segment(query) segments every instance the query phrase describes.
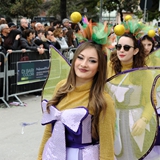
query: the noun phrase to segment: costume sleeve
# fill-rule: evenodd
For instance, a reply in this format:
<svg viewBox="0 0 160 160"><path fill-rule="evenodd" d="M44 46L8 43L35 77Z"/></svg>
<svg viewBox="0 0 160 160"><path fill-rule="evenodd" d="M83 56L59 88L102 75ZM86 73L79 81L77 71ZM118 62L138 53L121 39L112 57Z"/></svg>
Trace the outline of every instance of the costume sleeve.
<svg viewBox="0 0 160 160"><path fill-rule="evenodd" d="M99 122L99 132L100 150L100 160L113 160L114 158L114 139L115 121L115 116L116 116L114 104L112 98L107 94L105 94L106 99L107 103L107 108L105 114L102 113L104 112L101 112Z"/></svg>
<svg viewBox="0 0 160 160"><path fill-rule="evenodd" d="M115 76L115 72L113 71L111 61L109 60L107 64L107 78L109 78L113 76L114 74Z"/></svg>
<svg viewBox="0 0 160 160"><path fill-rule="evenodd" d="M47 141L51 136L51 127L52 129L51 124L47 124L49 125L46 125L45 129L41 143L39 150L38 156L37 160L42 160L42 155L44 147Z"/></svg>
<svg viewBox="0 0 160 160"><path fill-rule="evenodd" d="M47 124L45 128L45 129L41 143L39 150L38 157L38 159L36 160L42 160L42 155L44 147L47 141L51 136L52 129L52 125L51 124ZM67 79L65 79L61 81L56 85L53 95L54 96L60 87L65 84L66 80Z"/></svg>
<svg viewBox="0 0 160 160"><path fill-rule="evenodd" d="M142 104L144 107L144 109L141 117L143 117L147 119L149 122L152 117L154 112L154 111L153 107L151 103L150 95L151 87L153 81L153 77L151 73L149 72L147 72L147 75L146 73L144 77L146 78L143 81L142 85L143 89L142 94ZM154 92L153 98L154 104L157 104L156 97L156 93Z"/></svg>

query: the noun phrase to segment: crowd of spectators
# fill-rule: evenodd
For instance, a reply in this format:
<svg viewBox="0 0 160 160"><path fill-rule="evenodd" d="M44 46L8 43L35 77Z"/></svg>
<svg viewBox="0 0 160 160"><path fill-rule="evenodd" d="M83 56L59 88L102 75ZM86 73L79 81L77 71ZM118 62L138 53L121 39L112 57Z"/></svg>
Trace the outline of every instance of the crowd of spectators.
<svg viewBox="0 0 160 160"><path fill-rule="evenodd" d="M75 35L75 30L73 29L69 19L66 18L61 21L55 20L56 21L50 23L50 25L45 25L41 23L34 20L33 19L30 23L26 18L21 18L20 21L20 25L18 26L12 22L7 23L5 19L4 18L0 20L0 47L1 45L0 51L6 54L7 52L12 53L13 50L22 50L23 53L27 50L31 50L36 51L40 54L44 53L45 49L49 49L49 46L52 45L56 48L61 51L65 49L70 49L68 48L72 47L76 48L78 45L78 41Z"/></svg>
<svg viewBox="0 0 160 160"><path fill-rule="evenodd" d="M78 44L79 44L75 34L76 30L72 27L70 20L66 18L61 21L56 20L52 22L50 22L50 25L45 25L32 19L29 23L26 18L22 18L21 17L19 26L16 24L12 22L7 22L4 18L0 18L0 52L4 52L4 55L9 54L13 54L13 51L20 53L20 58L17 57L18 61L25 61L31 59L28 55L28 50L33 51L34 57L38 57L35 59L44 59L49 58L47 53L46 50L49 50L50 45L54 46L57 50L59 50L65 57L66 55L66 51L69 52L71 48L77 48ZM0 72L4 72L4 58L0 53ZM2 78L0 78L0 90L2 90ZM1 94L0 92L0 98L1 96L2 92ZM68 60L71 62L71 59Z"/></svg>
<svg viewBox="0 0 160 160"><path fill-rule="evenodd" d="M49 50L50 45L54 46L61 53L65 56L64 52L69 51L71 47L72 48L76 48L78 45L78 41L75 35L75 31L72 27L71 22L70 20L66 18L61 21L57 20L54 21L49 24L45 25L42 23L35 20L27 21L29 20L24 17L20 19L20 24L18 25L12 22L7 22L4 18L0 18L0 52L4 53L4 55L10 54L14 54L13 51L17 53L20 53L20 57L16 57L19 61L23 61L30 60L30 57L28 53L29 50L34 52L31 53L35 54L31 56L31 58L35 59L44 59L49 58L47 50ZM4 72L4 58L0 53L0 72ZM2 78L0 78L0 90L2 90ZM9 67L11 65L9 60L8 59L8 63ZM12 57L14 56L9 56L8 58ZM1 94L0 92L0 96L1 98Z"/></svg>

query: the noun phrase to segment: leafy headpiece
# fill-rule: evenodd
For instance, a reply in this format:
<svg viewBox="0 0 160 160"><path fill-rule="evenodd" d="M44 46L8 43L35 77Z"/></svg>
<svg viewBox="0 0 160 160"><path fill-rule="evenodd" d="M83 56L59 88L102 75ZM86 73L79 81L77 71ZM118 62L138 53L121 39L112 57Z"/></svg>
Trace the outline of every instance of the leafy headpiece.
<svg viewBox="0 0 160 160"><path fill-rule="evenodd" d="M130 20L126 20L126 21L121 23L122 26L124 26L123 31L122 30L117 32L117 31L116 27L119 25L115 26L114 30L116 35L120 36L124 34L124 33L128 33L129 32L133 34L137 40L138 40L143 37L143 36L148 34L148 36L153 37L155 36L155 33L154 28L143 23L138 21L139 20L132 19L128 19ZM122 34L117 34L120 33Z"/></svg>
<svg viewBox="0 0 160 160"><path fill-rule="evenodd" d="M80 25L80 30L76 36L77 36L77 37L80 42L87 41L92 41L98 44L102 45L103 51L104 49L106 53L106 49L110 48L110 44L111 44L109 36L110 36L111 32L111 26L108 26L106 22L102 23L96 23L91 21L91 19L89 22L85 16L83 20L82 19L83 25Z"/></svg>

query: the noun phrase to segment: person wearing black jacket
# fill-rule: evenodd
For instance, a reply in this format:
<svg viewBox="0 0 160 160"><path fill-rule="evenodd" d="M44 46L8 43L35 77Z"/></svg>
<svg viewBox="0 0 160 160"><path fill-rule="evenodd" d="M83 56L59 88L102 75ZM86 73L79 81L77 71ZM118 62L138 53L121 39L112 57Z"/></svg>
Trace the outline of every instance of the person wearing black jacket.
<svg viewBox="0 0 160 160"><path fill-rule="evenodd" d="M20 50L21 49L20 42L21 32L20 31L16 29L17 30L11 30L7 37L6 36L3 43L3 47L7 50L9 49L16 50Z"/></svg>
<svg viewBox="0 0 160 160"><path fill-rule="evenodd" d="M52 31L46 31L45 33L46 41L44 43L44 48L49 50L49 46L51 45L55 47L57 49L61 49L61 46L60 45L54 36Z"/></svg>
<svg viewBox="0 0 160 160"><path fill-rule="evenodd" d="M33 34L34 36L35 31L31 29L26 29L28 30L24 30L21 38L20 39L21 44L21 48L24 48L28 50L36 51L40 54L43 54L45 51L45 49L40 47L34 43L33 38Z"/></svg>
<svg viewBox="0 0 160 160"><path fill-rule="evenodd" d="M29 27L28 22L26 18L22 18L20 21L20 25L18 29L20 32L21 30L21 34L24 30L29 29Z"/></svg>

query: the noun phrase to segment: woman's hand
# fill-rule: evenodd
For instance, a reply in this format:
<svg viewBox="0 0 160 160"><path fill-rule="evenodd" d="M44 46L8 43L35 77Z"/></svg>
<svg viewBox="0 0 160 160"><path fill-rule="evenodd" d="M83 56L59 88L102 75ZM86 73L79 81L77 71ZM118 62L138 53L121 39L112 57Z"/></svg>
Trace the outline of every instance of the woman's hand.
<svg viewBox="0 0 160 160"><path fill-rule="evenodd" d="M13 52L11 51L13 50L9 49L6 51L10 54Z"/></svg>
<svg viewBox="0 0 160 160"><path fill-rule="evenodd" d="M26 49L21 49L21 50L23 53L26 52Z"/></svg>
<svg viewBox="0 0 160 160"><path fill-rule="evenodd" d="M132 134L131 132L132 136L139 136L140 135L145 131L146 125L147 124L145 118L143 117L141 118L133 125L132 130Z"/></svg>
<svg viewBox="0 0 160 160"><path fill-rule="evenodd" d="M56 42L57 41L55 37L53 36L51 36L51 40L52 42Z"/></svg>
<svg viewBox="0 0 160 160"><path fill-rule="evenodd" d="M21 37L19 33L18 36L17 34L15 38L16 40L21 39L19 38Z"/></svg>

